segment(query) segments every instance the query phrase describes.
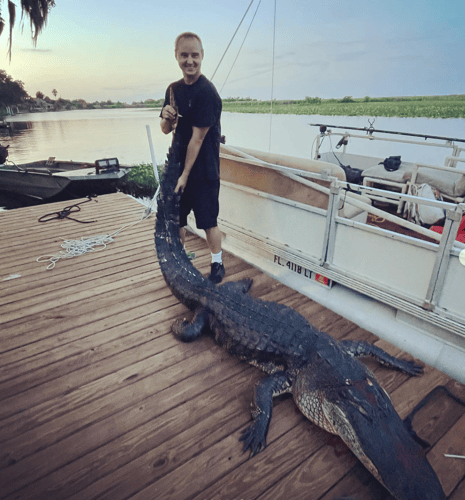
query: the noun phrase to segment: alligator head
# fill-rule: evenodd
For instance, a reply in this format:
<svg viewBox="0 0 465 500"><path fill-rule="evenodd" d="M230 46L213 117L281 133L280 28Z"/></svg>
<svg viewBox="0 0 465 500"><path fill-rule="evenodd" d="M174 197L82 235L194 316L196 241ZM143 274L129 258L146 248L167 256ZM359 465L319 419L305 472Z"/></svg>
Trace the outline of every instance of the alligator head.
<svg viewBox="0 0 465 500"><path fill-rule="evenodd" d="M414 439L393 407L389 397L369 371L359 372L355 378L335 380L334 374L311 366L299 371L294 387L294 397L298 406L305 416L330 432L339 435L362 463L389 491L398 500L443 500L445 496L436 474L427 460L421 447Z"/></svg>

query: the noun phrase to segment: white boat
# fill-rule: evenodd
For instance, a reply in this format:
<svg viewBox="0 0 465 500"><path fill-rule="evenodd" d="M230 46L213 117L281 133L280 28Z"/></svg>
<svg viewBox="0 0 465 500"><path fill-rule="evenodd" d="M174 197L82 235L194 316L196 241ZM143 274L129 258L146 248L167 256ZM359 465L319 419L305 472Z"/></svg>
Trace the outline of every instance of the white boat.
<svg viewBox="0 0 465 500"><path fill-rule="evenodd" d="M424 139L417 144L444 147L451 150L443 165L427 165L420 163L401 163L396 180L379 164L384 158L348 154L345 144L342 153L322 152L318 142L314 159L303 159L222 145L219 226L224 235L223 247L289 286L460 381L465 383L465 245L455 239L465 211L465 158L459 156L463 150L453 140L433 141ZM442 234L410 222L400 216L405 202L443 209L446 215ZM444 201L412 196L409 192L415 182L436 182L443 189ZM372 131L368 136L343 132L341 145L355 138L396 142L416 142L397 135L393 138ZM362 169L363 185L348 184L343 167L350 158L351 167ZM204 237L192 218L188 220L192 231ZM328 126L319 137L338 134Z"/></svg>
<svg viewBox="0 0 465 500"><path fill-rule="evenodd" d="M85 196L91 194L105 194L115 190L117 182L127 174L127 170L121 168L117 158L98 160L94 163L90 162L57 161L54 157L47 160L18 165L12 164L0 165L0 190L14 195L18 195L41 199L48 199L61 193L65 190L75 197Z"/></svg>

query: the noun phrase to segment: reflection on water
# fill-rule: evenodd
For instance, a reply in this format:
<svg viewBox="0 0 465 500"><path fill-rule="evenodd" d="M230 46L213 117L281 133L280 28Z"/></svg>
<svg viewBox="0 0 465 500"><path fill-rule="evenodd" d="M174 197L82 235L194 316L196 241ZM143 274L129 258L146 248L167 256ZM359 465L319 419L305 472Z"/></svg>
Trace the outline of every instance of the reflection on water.
<svg viewBox="0 0 465 500"><path fill-rule="evenodd" d="M159 129L159 109L124 109L86 110L26 114L13 117L6 121L32 121L32 128L20 131L10 136L0 136L0 144L9 144L9 159L18 164L55 157L59 160L92 161L102 158L117 157L122 165L132 165L151 161L146 125L150 126L157 163L163 163L172 138L165 135ZM318 133L318 127L310 127L309 123L321 123L354 127L369 127L368 117L360 117L285 115L274 115L222 113L222 130L228 144L300 157L311 157L314 150L314 141ZM389 118L378 117L373 125L377 129L436 135L465 139L465 119ZM377 141L350 141L348 151L376 156L401 155L404 160L443 164L446 150L438 148L384 143ZM327 140L321 151L329 151L330 145ZM334 138L333 147L339 140Z"/></svg>
<svg viewBox="0 0 465 500"><path fill-rule="evenodd" d="M10 159L16 163L22 163L55 157L60 160L89 161L110 157L118 157L121 164L135 164L151 161L146 129L146 125L150 125L158 163L161 162L170 142L170 138L159 132L159 111L151 109L111 109L109 110L84 110L30 114L17 116L10 120L28 120L32 122L32 128L21 132L8 139L10 146Z"/></svg>

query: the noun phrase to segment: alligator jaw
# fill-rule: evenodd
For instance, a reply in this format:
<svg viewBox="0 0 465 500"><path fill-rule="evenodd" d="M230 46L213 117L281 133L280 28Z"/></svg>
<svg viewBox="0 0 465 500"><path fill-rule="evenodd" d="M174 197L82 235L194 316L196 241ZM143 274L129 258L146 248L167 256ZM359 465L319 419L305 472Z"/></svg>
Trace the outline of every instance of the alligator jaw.
<svg viewBox="0 0 465 500"><path fill-rule="evenodd" d="M445 496L438 478L426 458L419 444L415 441L394 409L387 394L378 384L374 377L368 373L363 379L343 381L339 386L327 387L323 389L324 397L320 397L320 391L308 390L309 386L315 388L314 374L309 376L304 371L298 375L294 387L294 399L305 416L330 432L339 435L351 450L364 465L386 488L398 500L443 500Z"/></svg>

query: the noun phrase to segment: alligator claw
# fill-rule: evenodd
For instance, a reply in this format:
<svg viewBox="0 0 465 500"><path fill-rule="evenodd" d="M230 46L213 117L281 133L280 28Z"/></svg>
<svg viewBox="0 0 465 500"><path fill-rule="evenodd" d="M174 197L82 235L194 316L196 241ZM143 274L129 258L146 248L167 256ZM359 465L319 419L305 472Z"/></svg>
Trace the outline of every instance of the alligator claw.
<svg viewBox="0 0 465 500"><path fill-rule="evenodd" d="M242 432L242 436L238 439L243 442L243 453L247 452L250 448L250 452L249 459L256 455L260 452L264 450L266 446L266 437L262 431L258 428L256 420Z"/></svg>
<svg viewBox="0 0 465 500"><path fill-rule="evenodd" d="M173 335L182 340L184 340L184 331L187 326L189 323L188 321L181 319L177 319L171 326L171 330L173 334Z"/></svg>
<svg viewBox="0 0 465 500"><path fill-rule="evenodd" d="M191 342L199 337L201 330L198 329L196 324L191 323L185 320L178 319L172 324L171 329L172 332L175 337L184 342Z"/></svg>
<svg viewBox="0 0 465 500"><path fill-rule="evenodd" d="M189 342L195 340L201 335L202 331L208 322L208 312L204 308L200 308L196 310L194 317L191 322L184 320L179 319L174 322L171 327L172 333L179 339L185 342Z"/></svg>
<svg viewBox="0 0 465 500"><path fill-rule="evenodd" d="M402 371L408 374L416 376L423 374L424 370L423 366L415 363L414 361L410 361L399 359L399 363L403 365Z"/></svg>

